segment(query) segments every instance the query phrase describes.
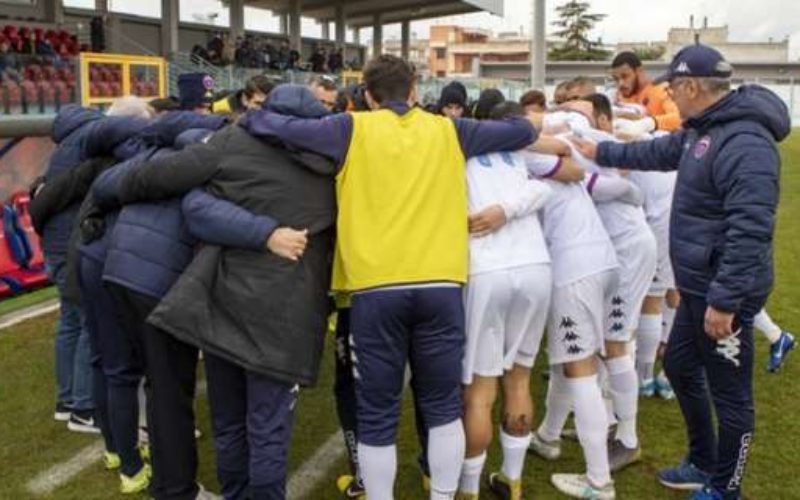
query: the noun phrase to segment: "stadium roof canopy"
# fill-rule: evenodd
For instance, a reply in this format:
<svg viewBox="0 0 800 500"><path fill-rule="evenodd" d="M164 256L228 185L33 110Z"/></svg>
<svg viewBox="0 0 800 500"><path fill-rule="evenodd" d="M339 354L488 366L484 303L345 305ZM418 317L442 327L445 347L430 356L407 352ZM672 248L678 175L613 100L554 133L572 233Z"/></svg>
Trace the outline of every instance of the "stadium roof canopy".
<svg viewBox="0 0 800 500"><path fill-rule="evenodd" d="M483 11L503 16L503 0L303 0L300 4L302 15L320 21L335 21L337 17L337 8L343 8L347 26L354 28L373 26L378 15L382 24L387 24ZM296 0L245 0L246 5L271 10L277 13L290 13Z"/></svg>

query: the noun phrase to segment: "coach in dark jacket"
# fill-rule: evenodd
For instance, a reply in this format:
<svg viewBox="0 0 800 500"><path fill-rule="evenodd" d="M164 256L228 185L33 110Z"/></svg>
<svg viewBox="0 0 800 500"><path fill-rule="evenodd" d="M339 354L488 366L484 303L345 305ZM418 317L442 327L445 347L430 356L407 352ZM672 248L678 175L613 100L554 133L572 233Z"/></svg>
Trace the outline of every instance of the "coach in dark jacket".
<svg viewBox="0 0 800 500"><path fill-rule="evenodd" d="M705 486L702 498L738 499L754 427L754 406L752 393L753 317L764 305L773 283L773 234L779 194L780 155L776 145L790 133L790 119L786 106L773 92L758 86L744 86L730 92L731 67L715 49L698 44L682 49L672 61L667 77L671 92L684 120L684 129L655 141L625 145L604 143L597 147L579 140L578 147L602 164L646 170L678 170L670 231L670 252L682 300L665 354L665 368L678 397L688 428L690 451L688 460L678 467L659 472L661 483L673 487ZM708 392L709 386L720 425L715 438Z"/></svg>
<svg viewBox="0 0 800 500"><path fill-rule="evenodd" d="M42 221L42 243L49 275L59 289L61 314L56 335L55 350L55 368L58 390L55 416L57 420L69 420L69 427L74 430L96 432L92 415L90 353L88 336L81 326L81 317L79 307L65 298L66 292L66 267L68 244L74 221L80 204L79 200ZM45 176L45 183L78 166L90 158L109 154L119 144L145 127L148 121L126 117L105 117L100 111L69 104L60 110L54 121L52 137L57 146L51 157ZM31 205L37 205L35 198Z"/></svg>
<svg viewBox="0 0 800 500"><path fill-rule="evenodd" d="M101 175L93 187L96 202L102 211L115 211L122 207L114 226L106 231L108 247L102 272L127 334L142 341L146 362L145 370L152 384L148 394L149 430L153 471L150 492L156 500L206 498L206 492L198 489L196 474L198 461L194 433L194 396L197 349L146 323L146 318L192 260L198 241L248 249L255 252L266 251L266 243L278 223L266 216L257 216L227 201L221 200L199 190L180 198L167 199L152 203L139 203L123 207L118 198L119 179L143 165L141 161L122 165ZM177 149L202 140L227 123L223 118L188 112L171 112L161 117L148 128L145 141L154 149L174 144ZM162 150L153 159L172 154ZM197 231L189 232L189 224Z"/></svg>
<svg viewBox="0 0 800 500"><path fill-rule="evenodd" d="M172 197L202 184L211 193L258 214L270 214L283 226L299 242L287 259L276 254L213 246L204 247L151 316L150 323L204 350L218 461L218 473L225 497L284 498L287 454L297 385L311 385L317 377L325 332L336 212L334 187L330 178L313 172L330 170L331 165L321 157L288 150L277 142L269 144L249 135L242 127L234 126L215 134L206 145L193 147L171 157L151 162L120 181L120 202L131 203L146 199ZM301 116L316 117L328 114L305 87L291 87L270 95L268 106L285 105Z"/></svg>
<svg viewBox="0 0 800 500"><path fill-rule="evenodd" d="M331 170L326 159L285 149L280 143L267 144L235 126L217 133L207 145L190 148L173 158L152 162L121 180L120 200L126 204L147 197L169 197L206 183L208 191L259 214L270 213L284 227L298 242L288 259L277 255L210 246L204 247L151 317L152 324L204 349L218 459L218 471L225 498L241 498L249 492L253 498L284 498L285 492L286 461L297 384L312 384L317 376L325 332L335 216L335 194L331 179L313 172ZM269 105L286 105L300 116L319 117L327 113L305 87L294 87L272 94Z"/></svg>

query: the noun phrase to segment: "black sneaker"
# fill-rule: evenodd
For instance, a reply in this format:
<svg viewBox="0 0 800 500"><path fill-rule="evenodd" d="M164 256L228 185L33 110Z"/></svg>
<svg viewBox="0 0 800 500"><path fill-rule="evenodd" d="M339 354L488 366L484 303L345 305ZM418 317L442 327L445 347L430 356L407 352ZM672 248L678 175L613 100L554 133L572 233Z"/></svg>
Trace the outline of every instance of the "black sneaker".
<svg viewBox="0 0 800 500"><path fill-rule="evenodd" d="M74 410L71 415L67 425L68 429L75 432L98 434L102 431L97 426L93 417L93 410Z"/></svg>
<svg viewBox="0 0 800 500"><path fill-rule="evenodd" d="M54 418L56 421L65 422L69 421L72 411L72 409L69 403L61 402L57 402L55 407Z"/></svg>

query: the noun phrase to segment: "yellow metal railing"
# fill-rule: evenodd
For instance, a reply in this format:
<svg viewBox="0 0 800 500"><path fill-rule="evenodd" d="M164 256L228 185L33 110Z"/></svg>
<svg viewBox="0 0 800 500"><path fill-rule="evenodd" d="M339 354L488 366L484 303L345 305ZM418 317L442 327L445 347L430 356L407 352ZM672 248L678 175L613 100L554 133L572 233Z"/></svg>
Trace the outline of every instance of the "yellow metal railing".
<svg viewBox="0 0 800 500"><path fill-rule="evenodd" d="M81 106L106 106L113 102L116 98L133 94L150 98L165 97L167 93L167 70L166 61L160 57L82 52L79 57L79 77ZM143 88L137 88L131 78L135 75L143 84ZM93 81L91 77L94 68L99 79Z"/></svg>

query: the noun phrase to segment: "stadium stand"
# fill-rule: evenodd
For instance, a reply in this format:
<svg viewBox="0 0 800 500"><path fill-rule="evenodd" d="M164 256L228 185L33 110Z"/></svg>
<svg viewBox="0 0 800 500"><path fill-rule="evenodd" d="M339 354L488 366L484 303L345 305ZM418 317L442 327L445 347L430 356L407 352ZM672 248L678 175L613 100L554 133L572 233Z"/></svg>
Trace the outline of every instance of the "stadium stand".
<svg viewBox="0 0 800 500"><path fill-rule="evenodd" d="M45 271L43 254L38 236L34 232L28 210L29 198L26 193L15 193L8 204L3 205L2 230L0 234L0 297L22 292L48 284L49 280Z"/></svg>

